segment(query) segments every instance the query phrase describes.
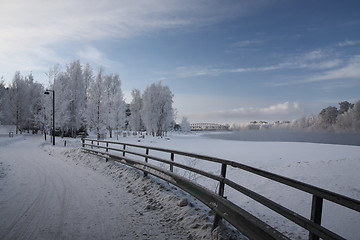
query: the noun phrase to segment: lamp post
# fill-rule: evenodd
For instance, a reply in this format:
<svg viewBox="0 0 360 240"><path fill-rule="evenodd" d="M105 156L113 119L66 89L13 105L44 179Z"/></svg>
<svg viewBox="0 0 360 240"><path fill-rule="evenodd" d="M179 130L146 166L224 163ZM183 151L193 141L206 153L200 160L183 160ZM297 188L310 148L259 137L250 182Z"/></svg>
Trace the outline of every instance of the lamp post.
<svg viewBox="0 0 360 240"><path fill-rule="evenodd" d="M44 93L44 94L49 95L51 91L53 94L53 121L52 126L53 124L52 129L53 145L55 145L55 91L53 90L46 90Z"/></svg>

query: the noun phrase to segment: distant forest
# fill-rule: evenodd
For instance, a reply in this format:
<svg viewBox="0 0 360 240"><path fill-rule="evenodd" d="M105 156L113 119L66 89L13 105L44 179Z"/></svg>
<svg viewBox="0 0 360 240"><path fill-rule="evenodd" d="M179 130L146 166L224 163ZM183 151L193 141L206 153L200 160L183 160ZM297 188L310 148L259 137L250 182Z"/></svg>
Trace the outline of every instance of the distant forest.
<svg viewBox="0 0 360 240"><path fill-rule="evenodd" d="M313 115L305 116L295 120L291 121L270 123L262 121L260 122L253 122L249 124L241 125L235 124L230 127L234 130L249 129L254 129L285 128L289 128L311 130L322 130L334 132L360 132L360 99L354 103L351 103L347 101L343 101L339 103L339 108L334 106L330 106L321 110L317 115Z"/></svg>

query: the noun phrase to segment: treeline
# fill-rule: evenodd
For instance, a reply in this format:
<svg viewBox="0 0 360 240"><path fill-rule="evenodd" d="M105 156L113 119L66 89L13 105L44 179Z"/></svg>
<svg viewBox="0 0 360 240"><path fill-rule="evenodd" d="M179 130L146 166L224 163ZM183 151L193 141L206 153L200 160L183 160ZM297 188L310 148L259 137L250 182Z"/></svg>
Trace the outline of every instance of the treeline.
<svg viewBox="0 0 360 240"><path fill-rule="evenodd" d="M321 110L318 115L313 116L309 116L303 117L292 122L292 126L296 128L315 130L340 131L360 132L360 99L354 103L352 103L345 101L339 103L339 108L334 106L330 106Z"/></svg>
<svg viewBox="0 0 360 240"><path fill-rule="evenodd" d="M113 131L119 132L124 130L137 131L146 131L153 135L164 135L174 124L173 95L169 88L160 83L153 83L144 90L143 95L137 88L132 91L133 98L130 104L126 104L121 87L121 81L118 74L106 74L102 68L95 73L88 63L84 65L77 60L66 65L65 71L61 71L60 65L56 65L48 71L47 75L49 79L49 90L55 91L55 130L63 136L75 136L80 132L93 131L99 137L108 132L109 137L113 137ZM46 90L42 84L35 82L32 74L23 77L20 72L16 72L10 86L6 87L3 78L0 82L0 125L16 125L16 133L44 130L50 130L52 123L52 92L48 95L43 94Z"/></svg>
<svg viewBox="0 0 360 240"><path fill-rule="evenodd" d="M339 108L334 106L330 106L321 110L317 115L308 115L292 121L278 121L270 123L265 121L253 122L246 124L233 124L231 127L232 130L243 130L245 129L250 130L273 129L282 129L286 128L297 129L301 129L315 131L321 131L344 132L344 131L351 132L360 132L360 100L354 103L351 103L347 101L343 101L339 103Z"/></svg>

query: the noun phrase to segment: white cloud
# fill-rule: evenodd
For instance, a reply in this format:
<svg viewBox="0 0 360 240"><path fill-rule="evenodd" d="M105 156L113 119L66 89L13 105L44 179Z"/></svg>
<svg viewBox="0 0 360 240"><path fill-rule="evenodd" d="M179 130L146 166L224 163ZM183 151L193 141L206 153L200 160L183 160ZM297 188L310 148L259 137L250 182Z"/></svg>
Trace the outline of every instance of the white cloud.
<svg viewBox="0 0 360 240"><path fill-rule="evenodd" d="M348 85L348 87L351 87L348 82L348 80L355 80L360 78L360 54L351 58L346 62L334 59L332 63L331 59L329 62L324 62L316 67L321 70L321 64L323 64L326 71L319 71L316 73L311 74L311 75L300 80L294 81L289 81L277 82L272 85L275 86L288 86L301 84L305 84L324 81L340 80L344 82L341 83L342 86ZM328 88L332 88L338 84L338 82L333 86L327 86ZM329 66L329 69L325 68Z"/></svg>
<svg viewBox="0 0 360 240"><path fill-rule="evenodd" d="M354 41L346 40L346 41L338 43L339 48L340 47L343 47L352 46L360 44L360 41Z"/></svg>
<svg viewBox="0 0 360 240"><path fill-rule="evenodd" d="M247 47L252 45L256 45L262 43L262 41L258 40L242 40L244 41L239 41L234 44L237 47Z"/></svg>
<svg viewBox="0 0 360 240"><path fill-rule="evenodd" d="M358 55L350 59L350 60L345 66L333 70L327 71L322 74L313 77L307 80L309 82L322 81L326 80L341 79L359 79L360 77L360 55Z"/></svg>

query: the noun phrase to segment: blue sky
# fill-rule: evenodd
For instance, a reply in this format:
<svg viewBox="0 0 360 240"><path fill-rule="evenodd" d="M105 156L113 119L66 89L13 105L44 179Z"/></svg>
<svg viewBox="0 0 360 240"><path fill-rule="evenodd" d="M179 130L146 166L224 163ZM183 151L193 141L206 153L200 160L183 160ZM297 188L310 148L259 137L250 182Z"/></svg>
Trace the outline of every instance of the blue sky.
<svg viewBox="0 0 360 240"><path fill-rule="evenodd" d="M205 0L191 1L164 0L132 1L110 0L47 1L39 0L0 0L0 73L9 83L17 70L26 75L32 72L36 80L46 85L48 81L45 73L58 62L65 70L65 65L78 58L83 63L89 62L96 71L101 64L108 73L118 73L122 80L122 87L129 102L132 88L145 89L149 84L159 81L169 86L174 94L174 106L177 110L177 122L185 115L192 122L240 123L255 120L290 120L309 114L313 114L330 105L337 106L338 102L345 100L352 102L360 99L360 1L309 0L280 0L230 0L226 1Z"/></svg>

